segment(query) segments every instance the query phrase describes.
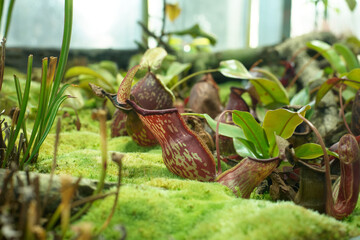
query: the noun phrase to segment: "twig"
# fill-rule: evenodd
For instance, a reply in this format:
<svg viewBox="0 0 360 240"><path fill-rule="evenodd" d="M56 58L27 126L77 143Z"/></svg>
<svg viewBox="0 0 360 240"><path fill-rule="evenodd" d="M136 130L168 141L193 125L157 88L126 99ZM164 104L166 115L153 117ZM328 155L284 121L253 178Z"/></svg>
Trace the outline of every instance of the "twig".
<svg viewBox="0 0 360 240"><path fill-rule="evenodd" d="M309 65L320 56L320 53L318 53L314 55L307 63L303 65L296 75L292 80L287 87L287 89L291 88L296 82L298 78L299 78L302 73L308 66Z"/></svg>
<svg viewBox="0 0 360 240"><path fill-rule="evenodd" d="M57 154L59 142L61 126L61 120L62 119L58 118L56 129L56 133L54 147L54 151L52 165L50 176L49 183L47 190L48 194L49 193L53 182L53 176L55 171L56 165ZM44 200L42 212L44 212L45 208L45 207L47 204L48 199L48 195L46 194L44 198Z"/></svg>
<svg viewBox="0 0 360 240"><path fill-rule="evenodd" d="M112 156L112 160L117 164L119 169L118 174L118 176L117 189L113 206L111 211L108 217L102 226L99 231L99 233L101 232L107 227L115 212L119 196L120 189L121 183L122 162L122 158L125 156L122 154L117 154L113 153Z"/></svg>

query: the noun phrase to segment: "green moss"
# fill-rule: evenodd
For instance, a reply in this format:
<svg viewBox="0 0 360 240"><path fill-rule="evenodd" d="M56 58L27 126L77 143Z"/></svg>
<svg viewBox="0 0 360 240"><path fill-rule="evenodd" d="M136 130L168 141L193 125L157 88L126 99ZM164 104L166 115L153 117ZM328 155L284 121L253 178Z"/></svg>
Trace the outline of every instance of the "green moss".
<svg viewBox="0 0 360 240"><path fill-rule="evenodd" d="M110 139L108 143L108 148L110 151L123 152L127 153L131 152L142 153L146 152L149 153L154 153L161 154L161 150L160 146L144 147L142 147L138 145L133 141L132 141L131 137L126 136L124 137L119 137Z"/></svg>
<svg viewBox="0 0 360 240"><path fill-rule="evenodd" d="M58 114L63 116L61 119L61 132L63 133L68 132L77 131L76 123L77 119L75 112L72 108L67 107L60 110ZM81 126L80 130L83 131L88 131L96 133L99 132L99 122L91 118L92 112L93 111L89 109L85 109L78 112L78 115ZM53 128L52 132L55 133L55 128ZM110 133L110 127L108 129ZM110 125L110 121L109 124Z"/></svg>
<svg viewBox="0 0 360 240"><path fill-rule="evenodd" d="M122 174L124 183L143 183L155 177L179 178L167 170L162 160L160 147L142 147L138 146L132 141L130 137L121 137L117 138L109 139L108 150L107 181L116 181L118 173L118 168L115 164L111 162L111 155L113 151L125 153L123 160L123 169ZM80 177L95 179L99 179L101 170L101 160L100 141L99 134L90 132L76 131L62 133L60 137L60 143L58 148L56 174L67 174ZM41 149L41 153L38 162L32 169L41 172L50 172L53 158L54 142L55 134L50 134Z"/></svg>
<svg viewBox="0 0 360 240"><path fill-rule="evenodd" d="M115 151L124 153L123 163L122 180L123 185L121 189L119 201L115 214L108 228L102 233L105 239L119 239L121 233L113 229L120 224L126 227L128 239L342 239L360 234L360 203L351 216L342 222L326 216L305 209L288 202L275 203L264 200L247 200L236 198L229 189L217 183L205 183L183 179L169 172L163 163L160 147L139 147L128 137L120 137L108 140L108 164L107 181L117 181L118 167L110 161L110 154ZM64 173L87 178L98 179L100 175L101 165L100 137L97 132L72 131L61 133L57 161L58 165L56 169L57 174ZM81 218L79 222L92 222L96 228L100 227L110 211L114 198L110 197L95 203L88 213ZM42 148L38 163L35 167L38 171L50 172L53 154L54 134L50 134ZM259 198L254 193L251 198Z"/></svg>
<svg viewBox="0 0 360 240"><path fill-rule="evenodd" d="M126 185L121 188L120 197L116 212L109 226L103 233L105 239L119 239L119 233L113 230L115 225L120 224L124 225L128 234L128 239L343 239L347 236L355 234L355 230L347 225L330 218L305 209L287 202L275 203L258 200L248 200L236 198L224 187L215 183L201 183L193 181L155 179L144 185ZM96 226L100 226L111 208L113 197L95 204L87 215L80 220L91 222ZM147 185L160 185L160 188Z"/></svg>

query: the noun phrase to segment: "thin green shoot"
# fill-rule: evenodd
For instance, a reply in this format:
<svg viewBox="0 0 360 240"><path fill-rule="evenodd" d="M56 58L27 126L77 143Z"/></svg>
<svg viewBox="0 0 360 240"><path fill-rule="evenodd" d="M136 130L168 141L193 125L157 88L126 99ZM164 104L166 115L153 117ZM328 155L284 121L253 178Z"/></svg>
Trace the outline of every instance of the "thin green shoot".
<svg viewBox="0 0 360 240"><path fill-rule="evenodd" d="M9 30L11 19L12 14L15 1L16 0L11 0L9 4L8 10L7 13L7 15L5 29L4 37L6 40L7 36Z"/></svg>
<svg viewBox="0 0 360 240"><path fill-rule="evenodd" d="M219 69L207 69L209 70L205 70L193 73L194 74L191 74L180 80L169 89L172 91L178 87L180 85L184 83L190 79L196 76L203 74L215 72L219 71Z"/></svg>
<svg viewBox="0 0 360 240"><path fill-rule="evenodd" d="M31 84L31 75L32 69L33 57L31 54L28 58L27 76L25 88L23 97L22 98L22 104L20 107L20 111L19 116L17 120L17 124L14 133L10 135L8 146L6 151L5 160L2 167L4 168L6 166L8 159L9 161L10 153L12 152L15 145L15 142L17 138L20 131L21 126L24 120L27 105L29 97L29 95Z"/></svg>

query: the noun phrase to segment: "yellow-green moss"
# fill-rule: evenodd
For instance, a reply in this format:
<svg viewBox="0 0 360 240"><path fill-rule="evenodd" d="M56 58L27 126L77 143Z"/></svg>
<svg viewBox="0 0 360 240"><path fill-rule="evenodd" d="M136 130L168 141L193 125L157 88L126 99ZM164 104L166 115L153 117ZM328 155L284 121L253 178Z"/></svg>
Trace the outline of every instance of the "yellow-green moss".
<svg viewBox="0 0 360 240"><path fill-rule="evenodd" d="M118 138L109 139L108 150L107 181L116 181L118 173L118 169L116 165L111 162L111 153L115 151L125 153L123 160L123 169L122 174L124 183L136 183L140 184L156 177L179 178L168 171L163 163L161 155L161 149L159 146L153 147L140 147L133 142L130 137L120 137ZM57 165L55 173L69 174L77 177L81 176L85 178L99 179L101 170L101 160L100 141L99 134L90 132L74 131L61 133L59 147L57 157ZM54 145L54 134L50 134L41 149L39 160L34 169L40 172L50 172L52 163Z"/></svg>
<svg viewBox="0 0 360 240"><path fill-rule="evenodd" d="M345 239L349 236L356 234L356 230L345 224L323 215L305 209L288 202L273 203L268 201L239 199L232 196L227 189L217 183L202 183L191 181L171 180L167 183L161 183L161 188L146 185L159 181L155 179L144 185L127 185L122 187L116 212L109 226L103 233L105 239L119 239L119 233L113 230L115 225L122 224L127 229L128 239L281 239ZM90 222L100 226L112 207L113 197L95 204L87 215L80 220ZM162 178L161 182L166 181Z"/></svg>
<svg viewBox="0 0 360 240"><path fill-rule="evenodd" d="M128 136L108 140L109 159L107 181L117 181L117 166L110 161L110 154L115 151L124 153L122 174L123 178L119 201L115 214L109 226L103 233L105 239L119 239L120 232L113 229L118 223L126 227L128 239L345 239L350 236L360 235L360 205L358 205L354 213L343 222L334 219L305 209L288 202L275 203L264 200L247 200L236 198L229 189L217 183L205 183L183 179L169 172L163 163L160 147L139 147ZM57 163L56 174L64 173L87 178L98 179L100 175L101 165L100 137L97 132L74 131L61 133ZM101 226L111 209L114 198L110 197L104 200L97 201L86 215L81 218L80 222L92 222L96 228ZM41 150L38 163L35 167L38 171L49 172L51 167L54 139L54 134L50 134Z"/></svg>

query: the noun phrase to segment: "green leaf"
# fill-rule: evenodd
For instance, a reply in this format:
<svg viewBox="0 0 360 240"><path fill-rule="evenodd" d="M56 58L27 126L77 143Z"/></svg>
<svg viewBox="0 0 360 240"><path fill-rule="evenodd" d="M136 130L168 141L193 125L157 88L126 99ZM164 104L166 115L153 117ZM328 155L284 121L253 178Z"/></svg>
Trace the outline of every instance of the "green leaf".
<svg viewBox="0 0 360 240"><path fill-rule="evenodd" d="M356 0L346 0L346 2L350 10L353 11L355 8L357 3Z"/></svg>
<svg viewBox="0 0 360 240"><path fill-rule="evenodd" d="M320 53L332 66L338 73L342 74L347 72L344 62L342 60L335 50L328 44L322 41L317 40L313 40L313 41L306 43L309 48L314 50Z"/></svg>
<svg viewBox="0 0 360 240"><path fill-rule="evenodd" d="M20 110L17 121L15 131L11 134L10 135L8 142L8 147L7 145L5 159L2 164L3 169L4 168L9 159L10 155L12 152L15 145L15 142L17 138L24 120L27 106L28 103L31 84L32 62L33 64L33 55L29 55L28 58L27 74L26 83L24 91L22 98L22 105L20 106Z"/></svg>
<svg viewBox="0 0 360 240"><path fill-rule="evenodd" d="M51 91L49 103L53 102L56 95L59 87L63 79L66 67L69 51L70 47L71 35L72 31L73 13L73 1L71 0L65 0L65 5L64 24L63 37L61 49L60 53L60 57L58 63L52 89Z"/></svg>
<svg viewBox="0 0 360 240"><path fill-rule="evenodd" d="M141 59L140 63L140 67L141 69L148 68L155 70L160 68L162 62L167 55L167 54L166 50L160 47L156 47L156 48L149 49L146 51Z"/></svg>
<svg viewBox="0 0 360 240"><path fill-rule="evenodd" d="M276 83L281 90L287 94L287 93L283 85L280 81L275 75L268 71L263 69L257 69L252 71L258 72L265 76L265 78L272 81Z"/></svg>
<svg viewBox="0 0 360 240"><path fill-rule="evenodd" d="M285 89L279 81L274 75L267 71L263 70L257 70L269 78L269 79L264 78L260 78L252 76L242 63L236 60L229 60L220 62L219 70L224 76L232 78L243 79L249 79L254 86L259 96L261 101L265 106L276 107L279 105L285 105L289 104L289 101L287 93Z"/></svg>
<svg viewBox="0 0 360 240"><path fill-rule="evenodd" d="M195 25L188 29L187 29L180 31L175 31L167 33L167 35L180 35L178 36L189 35L193 37L193 38L200 37L204 37L208 39L212 45L215 45L217 41L215 37L213 35L206 32L202 30L198 24L195 24Z"/></svg>
<svg viewBox="0 0 360 240"><path fill-rule="evenodd" d="M335 43L333 46L336 52L342 56L346 63L347 69L350 71L356 68L359 68L360 66L358 61L356 57L352 51L345 45L341 43Z"/></svg>
<svg viewBox="0 0 360 240"><path fill-rule="evenodd" d="M331 78L324 82L320 87L320 88L317 93L316 98L316 103L317 105L320 101L329 90L335 85L341 82L342 82L347 85L356 89L360 89L360 68L356 68L351 71L344 76L345 78Z"/></svg>
<svg viewBox="0 0 360 240"><path fill-rule="evenodd" d="M260 98L260 101L266 106L273 107L277 107L283 105L287 105L289 104L289 100L286 91L278 86L278 84L272 81L267 79L258 78L256 79L251 79L250 81L254 86Z"/></svg>
<svg viewBox="0 0 360 240"><path fill-rule="evenodd" d="M351 71L345 76L348 78L344 80L344 83L347 85L352 87L356 89L359 89L360 85L360 68L356 68ZM352 81L356 81L354 82L347 81L347 79ZM359 83L354 83L357 82Z"/></svg>
<svg viewBox="0 0 360 240"><path fill-rule="evenodd" d="M269 158L269 144L264 130L249 112L246 112L234 110L232 117L235 124L236 124L242 128L246 137L246 139L253 143L257 151L261 154L262 158Z"/></svg>
<svg viewBox="0 0 360 240"><path fill-rule="evenodd" d="M291 100L290 103L290 105L297 105L304 106L310 102L310 94L309 87L305 87L295 95L294 96Z"/></svg>
<svg viewBox="0 0 360 240"><path fill-rule="evenodd" d="M64 78L67 79L80 76L81 75L85 75L92 76L102 81L105 86L102 86L106 89L110 91L114 91L115 90L110 82L103 76L97 72L92 69L88 67L81 66L77 66L69 69L65 74ZM79 80L81 80L80 77Z"/></svg>
<svg viewBox="0 0 360 240"><path fill-rule="evenodd" d="M261 158L261 157L256 151L256 149L253 143L245 139L241 138L233 138L233 144L237 154L242 157L248 157L257 158Z"/></svg>
<svg viewBox="0 0 360 240"><path fill-rule="evenodd" d="M56 100L54 106L54 107L48 114L46 118L48 119L46 126L46 127L42 136L41 135L39 141L34 148L29 158L28 160L27 158L26 164L31 162L31 159L38 154L38 152L42 144L45 140L48 134L49 133L54 122L59 108L64 101L70 97L65 95L57 99Z"/></svg>
<svg viewBox="0 0 360 240"><path fill-rule="evenodd" d="M191 65L190 63L185 63L173 62L168 68L165 76L163 75L157 75L157 76L164 84L165 85L170 87L177 82L178 78L178 75L185 71L187 71L190 69Z"/></svg>
<svg viewBox="0 0 360 240"><path fill-rule="evenodd" d="M223 123L220 123L219 126L219 134L225 136L232 138L245 138L245 135L242 129L237 126ZM214 132L215 130L216 132L217 121L216 121L209 116L208 114L190 113L186 113L181 115L188 115L197 116L203 118L205 118L208 124Z"/></svg>
<svg viewBox="0 0 360 240"><path fill-rule="evenodd" d="M303 120L298 116L299 112L303 117L305 115L306 111L310 109L309 105L303 107L297 112L292 111L284 109L270 110L266 113L262 127L263 127L269 140L270 150L270 156L276 156L278 153L276 142L275 135L277 135L285 139L290 138L298 125L302 123Z"/></svg>
<svg viewBox="0 0 360 240"><path fill-rule="evenodd" d="M314 159L323 156L323 151L320 145L319 144L311 143L306 143L302 145L295 148L295 156L301 159ZM328 154L337 158L339 157L338 154L327 149L327 152Z"/></svg>
<svg viewBox="0 0 360 240"><path fill-rule="evenodd" d="M228 60L226 61L222 61L220 62L219 71L225 76L230 78L245 79L249 79L254 77L248 72L248 71L242 63L236 60Z"/></svg>
<svg viewBox="0 0 360 240"><path fill-rule="evenodd" d="M315 105L317 105L330 89L335 85L341 81L342 81L342 79L334 77L327 80L321 85L319 90L318 91L316 96L316 100Z"/></svg>

